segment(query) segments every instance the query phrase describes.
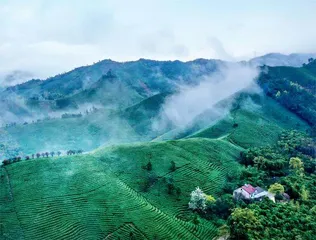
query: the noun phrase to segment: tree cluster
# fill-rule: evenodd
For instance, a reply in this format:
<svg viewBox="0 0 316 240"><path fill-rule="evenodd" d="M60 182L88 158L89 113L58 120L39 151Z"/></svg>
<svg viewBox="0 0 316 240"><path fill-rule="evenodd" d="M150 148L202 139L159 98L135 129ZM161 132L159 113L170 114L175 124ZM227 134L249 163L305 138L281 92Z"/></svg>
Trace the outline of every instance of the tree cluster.
<svg viewBox="0 0 316 240"><path fill-rule="evenodd" d="M57 156L59 157L62 154L61 151L52 151L50 152L45 152L28 155L24 157L24 160L28 160L37 158L41 158L47 157L45 158ZM5 159L2 161L3 165L8 165L13 163L18 162L22 160L22 157L18 156L16 157ZM83 152L83 150L79 149L81 150L69 150L65 153L68 155L82 154Z"/></svg>
<svg viewBox="0 0 316 240"><path fill-rule="evenodd" d="M276 203L269 200L265 200L247 205L238 203L234 203L234 209L228 219L227 223L229 230L231 239L313 239L316 232L316 193L315 154L311 149L315 144L314 140L305 134L297 131L286 131L281 134L277 143L273 146L249 149L241 154L241 163L247 166L241 174L240 182L246 181L254 184L259 182L261 186L270 186L268 191L275 194ZM291 202L286 204L280 204L279 201L284 202L285 191L291 198ZM282 161L282 165L275 167L273 160L277 163Z"/></svg>

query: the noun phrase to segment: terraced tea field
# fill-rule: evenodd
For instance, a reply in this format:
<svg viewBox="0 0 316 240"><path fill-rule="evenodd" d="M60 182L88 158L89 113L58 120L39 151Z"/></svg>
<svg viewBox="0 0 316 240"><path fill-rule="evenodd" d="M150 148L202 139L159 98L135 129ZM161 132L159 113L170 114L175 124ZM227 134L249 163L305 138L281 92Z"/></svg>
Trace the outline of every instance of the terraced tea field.
<svg viewBox="0 0 316 240"><path fill-rule="evenodd" d="M220 196L228 176L238 176L240 167L236 161L239 155L240 149L223 140L194 139L118 146L98 149L91 154L57 158L45 158L19 162L1 168L1 207L0 211L1 219L1 233L3 239L164 239L212 239L217 233L217 229L209 221L201 220L197 225L192 222L192 212L188 209L189 193L198 186L206 193L216 197ZM181 189L181 193L178 197L175 192L168 194L167 187L167 181L172 181L176 187ZM152 164L152 170L148 171L142 168L149 160ZM170 161L176 162L176 171L170 171ZM144 190L144 184L151 178L149 187Z"/></svg>

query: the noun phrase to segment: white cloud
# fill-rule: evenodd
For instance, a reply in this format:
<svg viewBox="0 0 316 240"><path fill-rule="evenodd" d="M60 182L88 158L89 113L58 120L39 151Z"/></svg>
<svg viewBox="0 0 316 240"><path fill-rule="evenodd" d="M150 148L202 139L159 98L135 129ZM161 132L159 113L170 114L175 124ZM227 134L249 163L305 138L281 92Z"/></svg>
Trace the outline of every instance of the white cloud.
<svg viewBox="0 0 316 240"><path fill-rule="evenodd" d="M220 2L211 0L207 1L180 0L137 0L133 1L123 0L96 0L92 2L85 0L54 1L34 0L23 1L15 0L5 0L0 2L0 74L14 70L25 70L33 72L37 77L45 77L65 71L77 66L88 64L101 59L108 58L121 61L141 58L190 60L196 58L219 58L232 60L253 56L255 52L259 54L275 51L287 53L294 52L311 52L316 51L316 32L311 30L316 24L314 13L316 2L310 1L303 4L294 0L283 0L276 2L272 0L257 2L224 0Z"/></svg>
<svg viewBox="0 0 316 240"><path fill-rule="evenodd" d="M196 86L182 86L180 92L169 97L162 108L163 122L166 119L171 120L174 125L181 127L188 125L198 116L209 109L214 109L215 104L227 98L237 92L254 84L254 80L258 74L258 70L255 68L239 64L232 64L224 66L215 73L206 77ZM156 127L166 125L163 123L155 123ZM225 112L224 109L215 109L218 111Z"/></svg>

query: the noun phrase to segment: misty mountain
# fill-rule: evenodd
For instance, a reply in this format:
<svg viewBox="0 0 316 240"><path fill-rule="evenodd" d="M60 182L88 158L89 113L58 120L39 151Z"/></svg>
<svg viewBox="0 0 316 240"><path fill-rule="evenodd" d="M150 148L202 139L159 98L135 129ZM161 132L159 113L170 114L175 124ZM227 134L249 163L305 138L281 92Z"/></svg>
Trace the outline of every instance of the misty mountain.
<svg viewBox="0 0 316 240"><path fill-rule="evenodd" d="M199 82L201 78L214 72L222 66L230 63L228 63L218 60L211 60L199 59L187 62L175 61L158 61L141 59L136 61L120 63L109 60L104 60L92 65L78 68L66 73L55 76L44 81L40 80L32 80L24 83L9 87L0 94L0 99L14 99L16 97L22 98L24 104L30 108L33 112L48 113L52 111L56 111L68 109L78 109L81 104L95 104L110 108L113 104L126 107L137 103L146 98L161 92L174 91L182 84L195 84ZM115 75L115 79L108 76L109 71Z"/></svg>
<svg viewBox="0 0 316 240"><path fill-rule="evenodd" d="M12 83L19 83L32 78L31 73L20 71L16 71L6 76L3 82L10 82L12 87L8 87L2 95L6 96L13 92L26 98L45 95L52 99L56 99L75 94L85 89L89 88L111 69L120 80L133 87L146 96L153 95L152 92L157 93L176 86L179 81L188 82L194 81L200 77L214 72L219 67L224 64L231 64L231 63L219 60L209 59L198 59L186 62L178 61L159 61L143 59L127 62L118 62L107 59L98 62L89 66L85 66L77 68L68 72L51 77L43 81L37 80L33 80L12 86ZM278 53L272 53L251 59L248 63L254 66L260 66L264 65L271 66L288 66L299 67L308 62L309 58L316 58L316 54L294 54L286 55Z"/></svg>
<svg viewBox="0 0 316 240"><path fill-rule="evenodd" d="M89 66L81 67L75 69L69 72L49 78L44 81L32 81L32 83L28 82L11 87L6 90L6 95L13 91L19 95L23 95L25 97L32 97L29 95L36 95L48 94L53 98L57 98L61 96L67 96L78 93L80 91L89 88L111 69L117 76L120 79L129 85L135 88L145 90L145 95L151 95L153 92L172 87L179 81L191 81L201 76L215 71L219 65L223 64L225 62L218 60L211 60L199 59L187 62L177 61L160 61L141 59L140 60L128 62L117 62L110 60L104 60Z"/></svg>
<svg viewBox="0 0 316 240"><path fill-rule="evenodd" d="M129 62L117 62L110 60L104 60L89 66L80 67L66 73L57 75L53 77L43 80L34 79L17 85L8 87L0 93L0 98L2 105L2 109L14 119L20 118L20 122L26 117L35 116L39 114L46 116L53 112L58 111L79 110L81 105L91 104L102 107L115 109L128 107L157 94L161 93L177 91L180 85L195 85L208 76L225 66L246 65L256 66L261 65L271 65L300 66L312 57L316 56L315 54L295 54L285 55L276 53L272 53L251 60L248 62L236 63L210 59L198 59L186 62L178 61L159 61L143 59ZM12 80L24 76L21 72L17 72L8 78Z"/></svg>
<svg viewBox="0 0 316 240"><path fill-rule="evenodd" d="M30 72L28 71L16 70L1 76L0 77L0 83L1 87L13 86L17 84L22 83L31 79L34 75Z"/></svg>
<svg viewBox="0 0 316 240"><path fill-rule="evenodd" d="M249 63L255 66L261 66L265 65L270 66L282 66L301 67L304 63L308 63L308 59L312 58L316 58L316 53L307 54L303 54L297 53L287 55L279 53L271 53L258 57L254 58L249 61Z"/></svg>

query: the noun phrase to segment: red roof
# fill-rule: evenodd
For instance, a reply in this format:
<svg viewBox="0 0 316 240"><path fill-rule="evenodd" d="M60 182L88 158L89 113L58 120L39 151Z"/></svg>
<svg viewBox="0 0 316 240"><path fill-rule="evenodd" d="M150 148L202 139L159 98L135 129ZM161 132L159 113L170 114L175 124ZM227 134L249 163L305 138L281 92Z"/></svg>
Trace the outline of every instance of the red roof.
<svg viewBox="0 0 316 240"><path fill-rule="evenodd" d="M250 194L254 193L256 189L251 185L249 184L244 184L246 185L242 186L242 189L249 193Z"/></svg>

